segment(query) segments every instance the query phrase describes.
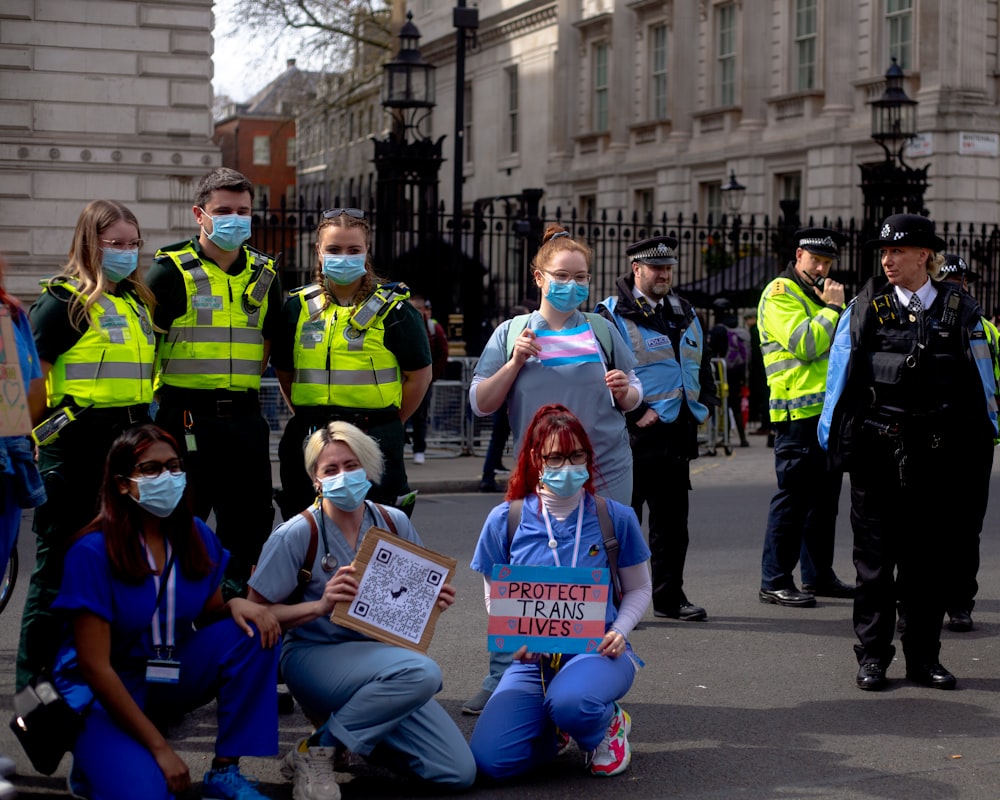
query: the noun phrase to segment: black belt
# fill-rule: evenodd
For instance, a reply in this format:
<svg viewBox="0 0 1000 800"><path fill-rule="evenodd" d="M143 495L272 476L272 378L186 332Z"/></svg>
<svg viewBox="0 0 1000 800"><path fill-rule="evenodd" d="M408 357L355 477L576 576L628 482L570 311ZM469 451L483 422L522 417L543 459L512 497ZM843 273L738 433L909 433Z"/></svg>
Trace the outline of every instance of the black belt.
<svg viewBox="0 0 1000 800"><path fill-rule="evenodd" d="M240 392L225 390L205 390L179 389L175 387L164 387L161 391L161 405L172 405L179 406L195 415L224 418L260 415L259 393L255 390Z"/></svg>
<svg viewBox="0 0 1000 800"><path fill-rule="evenodd" d="M397 407L391 407L380 409L350 409L334 407L316 406L301 406L296 409L297 414L301 414L308 424L320 425L333 421L344 421L352 424L366 432L372 428L391 423L400 419Z"/></svg>
<svg viewBox="0 0 1000 800"><path fill-rule="evenodd" d="M91 421L99 421L109 424L116 424L130 425L147 423L151 421L148 403L116 407L102 407L83 405L74 403L67 405L76 416Z"/></svg>

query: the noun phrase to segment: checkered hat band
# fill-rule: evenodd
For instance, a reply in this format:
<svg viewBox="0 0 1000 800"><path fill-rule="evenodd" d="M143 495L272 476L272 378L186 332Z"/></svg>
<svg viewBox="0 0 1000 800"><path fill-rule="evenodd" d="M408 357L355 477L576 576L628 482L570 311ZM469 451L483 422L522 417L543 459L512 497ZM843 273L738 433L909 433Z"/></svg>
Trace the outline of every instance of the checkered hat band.
<svg viewBox="0 0 1000 800"><path fill-rule="evenodd" d="M641 261L650 258L660 258L675 257L675 250L659 243L659 245L631 254L630 259L633 261Z"/></svg>
<svg viewBox="0 0 1000 800"><path fill-rule="evenodd" d="M814 246L820 246L837 250L837 245L831 237L825 237L823 238L806 238L799 241L799 247Z"/></svg>

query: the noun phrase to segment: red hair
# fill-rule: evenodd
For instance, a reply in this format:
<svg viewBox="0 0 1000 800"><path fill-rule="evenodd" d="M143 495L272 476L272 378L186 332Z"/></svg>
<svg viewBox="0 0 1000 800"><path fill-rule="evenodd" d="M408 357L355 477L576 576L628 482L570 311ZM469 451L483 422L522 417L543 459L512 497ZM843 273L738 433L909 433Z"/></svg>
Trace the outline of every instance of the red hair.
<svg viewBox="0 0 1000 800"><path fill-rule="evenodd" d="M538 409L527 428L515 468L508 481L505 499L509 501L520 499L535 492L539 480L542 449L550 439L555 438L561 452L568 454L578 447L587 453L587 468L590 475L583 487L587 493L594 494L595 469L591 442L581 422L562 404L547 404Z"/></svg>

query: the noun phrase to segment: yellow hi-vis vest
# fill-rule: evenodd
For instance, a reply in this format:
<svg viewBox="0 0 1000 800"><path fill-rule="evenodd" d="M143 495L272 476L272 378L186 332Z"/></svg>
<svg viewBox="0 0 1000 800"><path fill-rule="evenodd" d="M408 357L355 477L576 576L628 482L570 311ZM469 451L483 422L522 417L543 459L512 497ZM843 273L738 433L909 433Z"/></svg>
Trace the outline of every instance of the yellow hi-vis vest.
<svg viewBox="0 0 1000 800"><path fill-rule="evenodd" d="M268 296L264 296L259 306L248 303L245 294L259 266L273 269L273 260L244 248L248 266L237 275L229 275L212 262L203 261L190 243L180 250L158 251L156 257L169 257L180 271L185 284L187 303L185 313L174 320L160 348L155 385L156 390L163 385L195 389L259 390L264 349L262 326L268 307Z"/></svg>
<svg viewBox="0 0 1000 800"><path fill-rule="evenodd" d="M149 310L135 296L102 294L89 311L89 324L76 344L57 358L47 378L48 405L55 409L67 396L83 406L114 407L151 403L153 392L151 381L155 356L155 339ZM87 298L80 292L76 281L63 281L58 284L82 300Z"/></svg>
<svg viewBox="0 0 1000 800"><path fill-rule="evenodd" d="M314 285L300 291L302 302L296 328L293 352L294 368L291 398L293 406L337 406L349 408L380 409L401 406L402 377L396 357L384 345L384 313L366 330L358 330L349 324L352 308L329 304L324 308L324 294L319 286ZM391 308L405 298L394 294Z"/></svg>

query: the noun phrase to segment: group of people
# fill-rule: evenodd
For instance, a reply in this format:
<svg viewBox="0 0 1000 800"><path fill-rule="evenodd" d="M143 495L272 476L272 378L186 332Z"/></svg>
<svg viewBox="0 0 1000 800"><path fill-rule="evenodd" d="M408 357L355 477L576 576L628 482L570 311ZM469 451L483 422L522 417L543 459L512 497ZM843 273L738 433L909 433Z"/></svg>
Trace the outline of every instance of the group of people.
<svg viewBox="0 0 1000 800"><path fill-rule="evenodd" d="M314 281L285 299L272 258L248 246L253 186L236 171L218 168L201 180L193 209L197 237L159 249L144 279L137 269L143 241L137 218L121 203L94 200L80 215L67 263L26 315L4 296L25 338L22 359L41 476L19 505L36 504L37 557L25 608L17 666L18 688L48 674L86 721L74 750L71 786L80 797L168 797L189 787L190 775L163 735L166 719L213 696L219 700L219 732L204 797L262 798L238 758L277 751L277 670L315 728L282 762L301 799L337 800L336 766L346 750L441 786L464 789L477 777L508 778L551 760L574 739L592 775L619 775L631 761L631 718L621 703L642 664L628 640L651 602L654 616L695 623L709 616L684 591L691 461L698 453L698 427L719 403L704 330L693 307L671 289L679 242L667 235L635 242L626 249L629 268L592 314L579 310L589 299L592 250L558 226L549 226L530 269L541 303L497 327L476 365L468 400L477 416L505 409L519 451L504 500L484 522L471 567L488 582L496 564L609 568L613 580L600 647L586 654L490 653L489 675L462 711L480 715L470 743L434 699L443 678L434 660L337 625L330 614L359 590L353 561L370 527L421 543L405 509L404 424L424 404L432 374L430 310L413 307L407 287L378 278L370 262L370 223L359 208L330 208L318 222ZM886 277L872 280L846 308L844 286L828 277L844 239L830 229L801 229L794 262L764 290L757 310L779 487L769 509L759 600L792 607L815 606L816 596L853 597L860 689L882 689L898 613L909 679L941 689L956 685L938 658L942 615L970 628L978 549L997 425L997 334L963 286L937 280L948 271L930 220L895 214L876 240ZM270 361L292 414L279 446L282 524L274 530L267 425L259 411L260 376ZM850 472L857 586L842 583L832 570L836 508L844 469ZM973 498L956 512L921 502L934 488L940 464L963 455ZM932 543L929 517L962 533L945 563ZM456 599L447 583L436 600L443 611ZM0 441L15 466L21 444ZM912 504L925 522L912 525L905 510ZM648 507L649 544L641 534L644 507ZM960 259L949 272L969 277ZM791 578L801 561L802 589ZM215 532L203 522L214 510Z"/></svg>

